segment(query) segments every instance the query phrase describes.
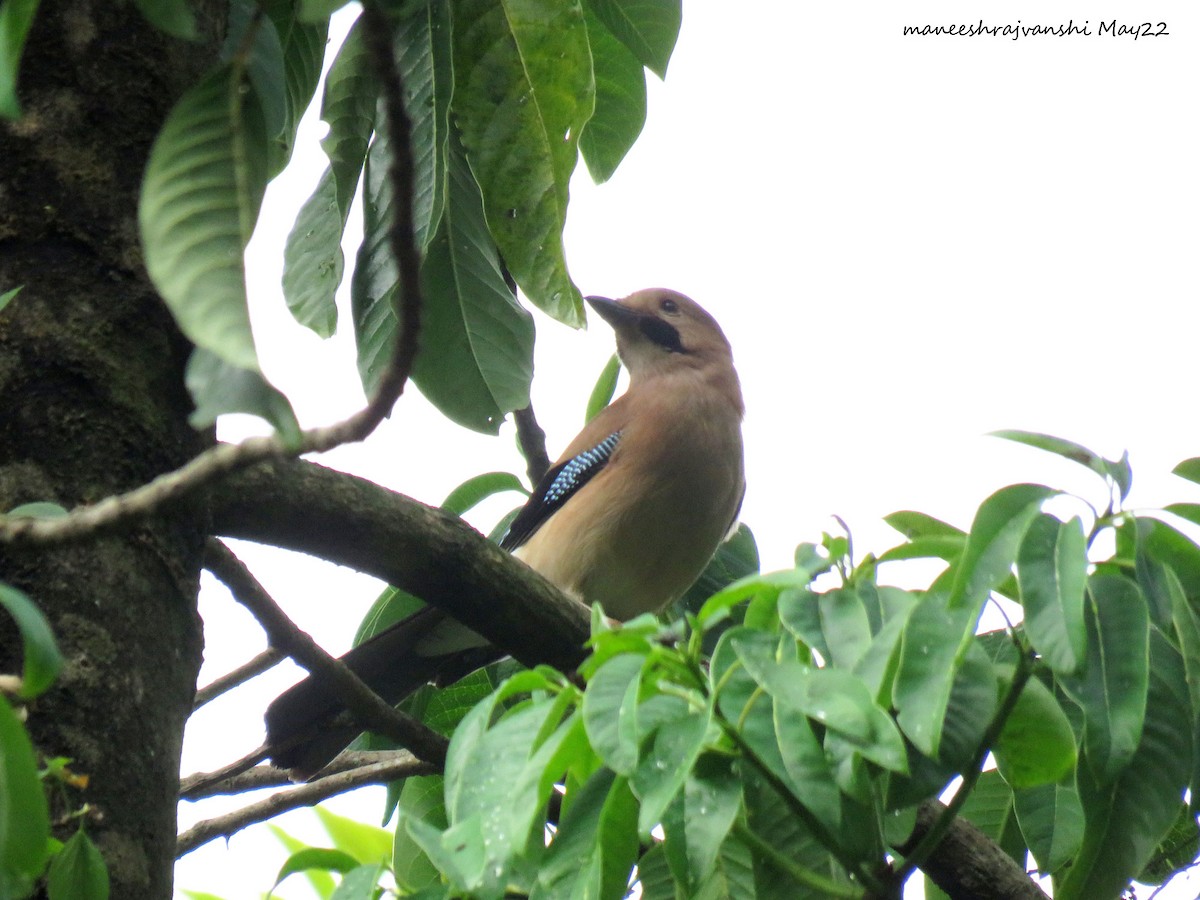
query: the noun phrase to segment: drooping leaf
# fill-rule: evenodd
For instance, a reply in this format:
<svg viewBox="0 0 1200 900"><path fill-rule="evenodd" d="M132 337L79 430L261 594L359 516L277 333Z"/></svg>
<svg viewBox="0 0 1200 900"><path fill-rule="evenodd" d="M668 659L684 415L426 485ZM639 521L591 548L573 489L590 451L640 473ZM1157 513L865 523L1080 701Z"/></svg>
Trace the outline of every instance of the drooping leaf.
<svg viewBox="0 0 1200 900"><path fill-rule="evenodd" d="M398 797L398 805L402 819L416 818L444 831L447 825L443 796L443 778L439 775L406 778ZM407 829L402 826L396 829L393 847L392 867L398 883L408 890L419 890L438 883L441 875L428 856L411 837Z"/></svg>
<svg viewBox="0 0 1200 900"><path fill-rule="evenodd" d="M1089 580L1085 616L1088 632L1087 658L1079 675L1060 676L1059 683L1084 711L1086 759L1098 784L1107 785L1129 764L1140 742L1147 709L1150 628L1146 601L1134 583L1115 575L1096 575Z"/></svg>
<svg viewBox="0 0 1200 900"><path fill-rule="evenodd" d="M424 395L454 421L480 431L495 433L507 412L527 406L533 371L534 326L531 315L521 307L504 281L499 260L483 220L478 188L454 140L448 152L450 169L447 202L437 231L428 247L421 274L425 305L422 324L422 346L413 370L413 379Z"/></svg>
<svg viewBox="0 0 1200 900"><path fill-rule="evenodd" d="M1081 522L1077 517L1064 524L1050 515L1040 514L1031 524L1019 551L1018 576L1022 603L1025 609L1025 628L1031 642L1053 671L1065 673L1075 672L1084 660L1086 652L1086 628L1084 622L1084 595L1087 572L1086 546Z"/></svg>
<svg viewBox="0 0 1200 900"><path fill-rule="evenodd" d="M638 758L636 704L644 659L637 654L627 653L612 657L590 677L582 706L583 718L592 746L609 768L620 774L632 774Z"/></svg>
<svg viewBox="0 0 1200 900"><path fill-rule="evenodd" d="M532 302L563 322L576 326L583 324L582 297L567 273L562 241L570 177L576 163L578 139L594 108L594 85L586 27L578 0L453 0L452 8L455 76L454 111L472 171L482 191L487 225L513 277Z"/></svg>
<svg viewBox="0 0 1200 900"><path fill-rule="evenodd" d="M374 123L378 89L362 39L362 19L352 26L326 77L321 116L330 129L321 144L331 164L300 211L285 245L282 285L288 306L297 320L325 338L336 329L337 311L334 298L343 276L344 258L341 243L352 200L363 166Z"/></svg>
<svg viewBox="0 0 1200 900"><path fill-rule="evenodd" d="M1172 473L1195 483L1200 483L1200 457L1194 457L1183 461L1178 464L1172 469Z"/></svg>
<svg viewBox="0 0 1200 900"><path fill-rule="evenodd" d="M329 21L307 22L297 19L294 0L269 0L263 6L275 27L282 48L283 84L285 95L285 113L283 127L273 136L277 147L276 164L280 170L290 160L299 122L312 99L321 75L328 35Z"/></svg>
<svg viewBox="0 0 1200 900"><path fill-rule="evenodd" d="M54 681L63 664L63 659L46 618L41 611L24 592L0 581L0 604L14 620L20 633L23 646L23 663L21 697L34 698L44 692Z"/></svg>
<svg viewBox="0 0 1200 900"><path fill-rule="evenodd" d="M973 633L978 611L963 607L949 609L943 595L927 594L910 613L902 634L899 663L893 688L893 700L898 710L897 721L913 744L926 756L937 758L959 661L959 649L966 635Z"/></svg>
<svg viewBox="0 0 1200 900"><path fill-rule="evenodd" d="M1150 859L1138 874L1136 880L1141 883L1155 885L1162 884L1181 871L1187 869L1200 856L1200 826L1185 804L1181 803L1178 818L1156 848Z"/></svg>
<svg viewBox="0 0 1200 900"><path fill-rule="evenodd" d="M254 0L231 0L225 40L219 59L244 72L248 82L252 85L261 110L267 139L267 179L271 178L281 170L286 161L283 156L284 148L279 138L288 128L288 100L285 79L284 53L281 38L274 21L262 13Z"/></svg>
<svg viewBox="0 0 1200 900"><path fill-rule="evenodd" d="M6 0L0 6L0 117L16 119L22 116L16 92L20 63L26 39L38 7L40 0Z"/></svg>
<svg viewBox="0 0 1200 900"><path fill-rule="evenodd" d="M297 446L301 438L301 430L293 409L285 395L267 381L260 371L239 367L203 347L197 347L189 359L185 372L185 383L196 407L188 419L194 428L212 427L220 414L243 413L261 417L274 426L287 446Z"/></svg>
<svg viewBox="0 0 1200 900"><path fill-rule="evenodd" d="M147 271L184 333L194 342L242 369L258 369L247 306L243 252L255 225L266 180L266 130L257 97L239 70L227 63L186 92L168 116L151 151L142 188L139 215Z"/></svg>
<svg viewBox="0 0 1200 900"><path fill-rule="evenodd" d="M1014 807L1022 833L1037 863L1040 873L1047 874L1057 872L1076 855L1082 839L1084 826L1083 813L1078 794L1072 783L1043 784L1042 786L1014 790Z"/></svg>
<svg viewBox="0 0 1200 900"><path fill-rule="evenodd" d="M391 834L387 830L359 822L351 818L338 815L318 805L313 810L333 842L336 849L350 856L362 864L373 864L390 858L392 842Z"/></svg>
<svg viewBox="0 0 1200 900"><path fill-rule="evenodd" d="M1103 760L1092 764L1085 758L1076 773L1085 820L1083 843L1073 863L1055 889L1056 900L1085 900L1116 895L1142 870L1177 818L1193 765L1192 729L1179 727L1191 715L1184 666L1179 654L1157 630L1150 630L1149 696L1144 727L1135 754L1114 780L1104 783L1094 777L1104 769Z"/></svg>
<svg viewBox="0 0 1200 900"><path fill-rule="evenodd" d="M611 177L642 131L646 116L646 83L642 63L608 29L589 8L586 12L587 27L592 57L596 91L595 110L580 137L580 150L594 182L600 185Z"/></svg>
<svg viewBox="0 0 1200 900"><path fill-rule="evenodd" d="M588 0L589 9L635 56L642 64L664 79L678 35L682 19L682 0Z"/></svg>

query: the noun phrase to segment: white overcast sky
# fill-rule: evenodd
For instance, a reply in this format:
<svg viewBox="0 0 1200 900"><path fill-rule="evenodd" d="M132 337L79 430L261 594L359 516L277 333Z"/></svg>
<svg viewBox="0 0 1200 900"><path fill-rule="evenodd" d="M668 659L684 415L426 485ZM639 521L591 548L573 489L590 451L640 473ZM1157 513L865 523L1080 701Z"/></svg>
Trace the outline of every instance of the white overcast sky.
<svg viewBox="0 0 1200 900"><path fill-rule="evenodd" d="M651 75L649 119L640 140L610 183L594 188L582 168L573 185L566 247L572 276L584 292L618 296L655 284L683 290L715 314L731 340L746 397L747 493L742 519L755 530L766 569L787 567L794 545L848 522L859 553L885 550L900 540L880 519L897 509L919 509L966 528L978 503L1003 484L1036 480L1105 502L1099 481L1073 465L984 435L1004 427L1050 432L1116 458L1128 448L1134 469L1133 508L1200 498L1200 490L1168 474L1175 462L1200 454L1196 423L1200 221L1200 6L1181 0L1149 3L979 2L690 2L665 85ZM314 141L324 127L310 114L293 167L271 188L251 253L251 283L257 340L269 377L290 395L306 426L338 419L363 402L353 367L348 313L339 337L325 344L290 323L278 287L285 232L325 163ZM320 459L434 504L466 476L498 468L524 473L507 427L499 438L477 436L448 424L411 389L390 419L365 445L338 450ZM237 547L278 600L333 652L343 651L380 585L324 563ZM602 322L575 333L539 315L534 402L554 456L580 427L587 392L612 349L612 334ZM262 828L191 854L177 868L177 886L242 900L265 892L286 853ZM289 669L198 714L189 731L183 771L215 768L260 743L262 708L295 674ZM201 600L208 629L204 683L263 649L262 633L217 589ZM980 21L991 24L1088 22L1091 37L904 37L902 26ZM1140 38L1099 36L1099 24L1166 22L1168 36ZM310 813L283 817L283 827L319 842ZM225 808L215 803L180 809L182 826ZM472 521L485 530L508 505L502 501ZM280 895L309 896L294 877ZM227 440L245 433L244 421L224 426ZM369 819L380 808L341 802ZM1196 889L1182 886L1160 897L1193 897ZM905 581L905 573L883 569L882 579ZM352 16L334 19L340 35Z"/></svg>

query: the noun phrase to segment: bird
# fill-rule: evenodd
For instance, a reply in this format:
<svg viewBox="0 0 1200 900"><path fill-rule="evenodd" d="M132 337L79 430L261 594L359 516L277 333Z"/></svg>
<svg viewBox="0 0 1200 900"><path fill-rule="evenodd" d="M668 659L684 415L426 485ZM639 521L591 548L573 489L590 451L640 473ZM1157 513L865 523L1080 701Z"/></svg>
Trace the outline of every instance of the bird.
<svg viewBox="0 0 1200 900"><path fill-rule="evenodd" d="M745 490L742 426L744 404L730 344L715 319L690 297L666 288L650 288L616 299L588 295L586 302L615 332L617 353L629 376L628 390L591 419L541 479L500 540L500 545L570 596L588 604L599 603L607 616L623 621L664 608L693 585L717 549L735 528ZM427 607L363 642L341 659L389 703L396 703L427 682L448 683L505 654L436 608ZM344 708L319 679L311 675L272 701L266 713L267 742L273 764L300 780L312 778L362 730L351 724L329 722Z"/></svg>

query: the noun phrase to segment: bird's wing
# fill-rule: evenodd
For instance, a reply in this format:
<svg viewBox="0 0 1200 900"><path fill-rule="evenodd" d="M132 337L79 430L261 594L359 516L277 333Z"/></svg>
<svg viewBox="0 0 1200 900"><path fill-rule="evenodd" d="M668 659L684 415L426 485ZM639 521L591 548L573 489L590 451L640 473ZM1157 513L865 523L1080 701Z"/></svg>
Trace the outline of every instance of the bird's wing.
<svg viewBox="0 0 1200 900"><path fill-rule="evenodd" d="M620 441L621 431L617 429L586 449L564 460L550 469L542 479L501 540L500 547L511 552L524 544L544 523L607 464Z"/></svg>

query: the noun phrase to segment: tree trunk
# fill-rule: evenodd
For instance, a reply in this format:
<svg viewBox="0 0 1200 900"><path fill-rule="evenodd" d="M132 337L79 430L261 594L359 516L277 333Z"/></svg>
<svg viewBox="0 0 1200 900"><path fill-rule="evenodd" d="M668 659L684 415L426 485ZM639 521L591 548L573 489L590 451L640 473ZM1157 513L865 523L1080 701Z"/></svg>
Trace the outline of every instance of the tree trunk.
<svg viewBox="0 0 1200 900"><path fill-rule="evenodd" d="M173 102L217 57L223 4L198 4L200 40L189 44L157 32L141 18L134 3L72 1L40 4L18 80L24 118L0 124L0 293L21 285L23 290L0 315L0 509L40 499L71 507L131 488L185 461L207 441L186 424L190 406L181 377L189 348L145 277L137 234L137 194L150 145ZM88 803L87 829L108 862L114 898L169 898L171 891L178 768L183 727L191 706L203 643L195 598L205 522L195 506L176 516L64 548L6 548L0 551L0 578L26 591L49 618L67 662L58 683L29 710L28 728L42 757L69 756L72 770L90 777L86 789L52 792L52 816L60 818ZM0 616L0 672L19 672L21 650L10 622ZM59 838L74 832L74 821L59 822Z"/></svg>

